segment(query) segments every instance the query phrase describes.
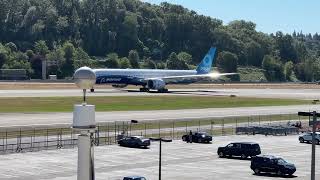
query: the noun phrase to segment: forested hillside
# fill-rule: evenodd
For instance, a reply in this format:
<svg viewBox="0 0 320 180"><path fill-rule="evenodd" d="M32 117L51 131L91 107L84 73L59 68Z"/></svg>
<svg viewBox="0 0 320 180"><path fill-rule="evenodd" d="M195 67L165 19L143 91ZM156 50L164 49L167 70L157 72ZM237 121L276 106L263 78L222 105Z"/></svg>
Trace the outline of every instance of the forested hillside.
<svg viewBox="0 0 320 180"><path fill-rule="evenodd" d="M254 22L248 22L241 20L236 20L224 26L221 20L198 14L181 6L164 3L157 5L153 5L136 0L0 0L0 68L4 69L13 68L20 68L27 69L31 78L41 78L41 61L47 60L49 73L56 74L61 78L71 76L75 68L85 65L92 67L125 68L152 68L185 69L192 68L200 62L203 56L211 46L218 47L216 66L223 72L235 72L239 66L246 67L262 68L266 77L269 81L291 81L295 79L303 81L313 81L320 80L320 34L305 34L301 32L294 32L290 35L279 32L268 34L256 31Z"/></svg>

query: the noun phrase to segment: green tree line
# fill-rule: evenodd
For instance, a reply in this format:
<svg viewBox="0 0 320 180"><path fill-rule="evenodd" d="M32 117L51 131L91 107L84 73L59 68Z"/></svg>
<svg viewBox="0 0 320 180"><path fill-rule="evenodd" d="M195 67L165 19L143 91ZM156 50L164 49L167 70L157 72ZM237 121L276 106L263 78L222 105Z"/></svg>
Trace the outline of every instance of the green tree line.
<svg viewBox="0 0 320 180"><path fill-rule="evenodd" d="M265 76L270 81L291 81L297 79L301 81L315 81L320 80L320 34L305 34L301 32L294 32L290 34L285 34L279 31L272 34L267 34L257 31L255 23L242 20L235 20L224 26L221 20L201 15L182 6L165 3L154 5L136 0L1 0L0 5L0 68L25 68L31 78L41 78L41 61L48 60L48 73L55 73L61 78L71 76L75 69L82 66L116 68L131 68L190 69L196 66L211 46L217 47L218 51L216 65L222 72L236 72L238 67L256 67L264 69Z"/></svg>

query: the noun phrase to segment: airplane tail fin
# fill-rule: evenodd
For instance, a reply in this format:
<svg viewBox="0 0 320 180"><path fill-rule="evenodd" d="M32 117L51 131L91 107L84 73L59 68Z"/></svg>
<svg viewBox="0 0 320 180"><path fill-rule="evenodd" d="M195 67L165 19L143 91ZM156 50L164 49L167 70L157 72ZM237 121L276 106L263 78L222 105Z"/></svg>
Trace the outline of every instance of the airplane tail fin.
<svg viewBox="0 0 320 180"><path fill-rule="evenodd" d="M198 66L196 70L197 72L197 74L206 74L210 72L211 70L212 65L214 58L216 50L216 48L212 47L211 47L209 51Z"/></svg>

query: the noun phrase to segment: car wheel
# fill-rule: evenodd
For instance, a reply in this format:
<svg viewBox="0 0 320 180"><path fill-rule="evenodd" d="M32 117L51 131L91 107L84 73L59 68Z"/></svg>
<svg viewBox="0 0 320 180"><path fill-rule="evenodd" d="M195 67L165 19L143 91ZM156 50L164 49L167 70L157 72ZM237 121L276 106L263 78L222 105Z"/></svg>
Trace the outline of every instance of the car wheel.
<svg viewBox="0 0 320 180"><path fill-rule="evenodd" d="M242 154L241 157L241 159L246 159L248 157L244 154Z"/></svg>
<svg viewBox="0 0 320 180"><path fill-rule="evenodd" d="M182 137L182 140L185 141L186 141L186 137Z"/></svg>
<svg viewBox="0 0 320 180"><path fill-rule="evenodd" d="M197 140L198 143L202 143L202 140L200 139Z"/></svg>
<svg viewBox="0 0 320 180"><path fill-rule="evenodd" d="M316 142L314 143L319 145L319 140L317 138L315 141Z"/></svg>
<svg viewBox="0 0 320 180"><path fill-rule="evenodd" d="M219 157L222 158L225 156L223 152L219 152Z"/></svg>
<svg viewBox="0 0 320 180"><path fill-rule="evenodd" d="M300 144L301 143L305 142L304 141L304 140L301 136L299 139Z"/></svg>
<svg viewBox="0 0 320 180"><path fill-rule="evenodd" d="M255 174L258 175L260 174L260 170L257 168L255 168L254 171Z"/></svg>

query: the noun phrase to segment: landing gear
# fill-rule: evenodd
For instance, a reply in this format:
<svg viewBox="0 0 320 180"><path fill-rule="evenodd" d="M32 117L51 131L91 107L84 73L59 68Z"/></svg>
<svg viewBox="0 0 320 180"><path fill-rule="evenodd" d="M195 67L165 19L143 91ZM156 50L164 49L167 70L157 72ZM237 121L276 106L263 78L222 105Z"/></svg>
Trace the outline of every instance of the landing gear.
<svg viewBox="0 0 320 180"><path fill-rule="evenodd" d="M90 92L94 92L95 91L92 87L92 89L90 89Z"/></svg>
<svg viewBox="0 0 320 180"><path fill-rule="evenodd" d="M144 87L142 88L140 88L140 92L149 92L149 89Z"/></svg>
<svg viewBox="0 0 320 180"><path fill-rule="evenodd" d="M168 89L159 89L158 92L161 93L167 93L168 91Z"/></svg>

